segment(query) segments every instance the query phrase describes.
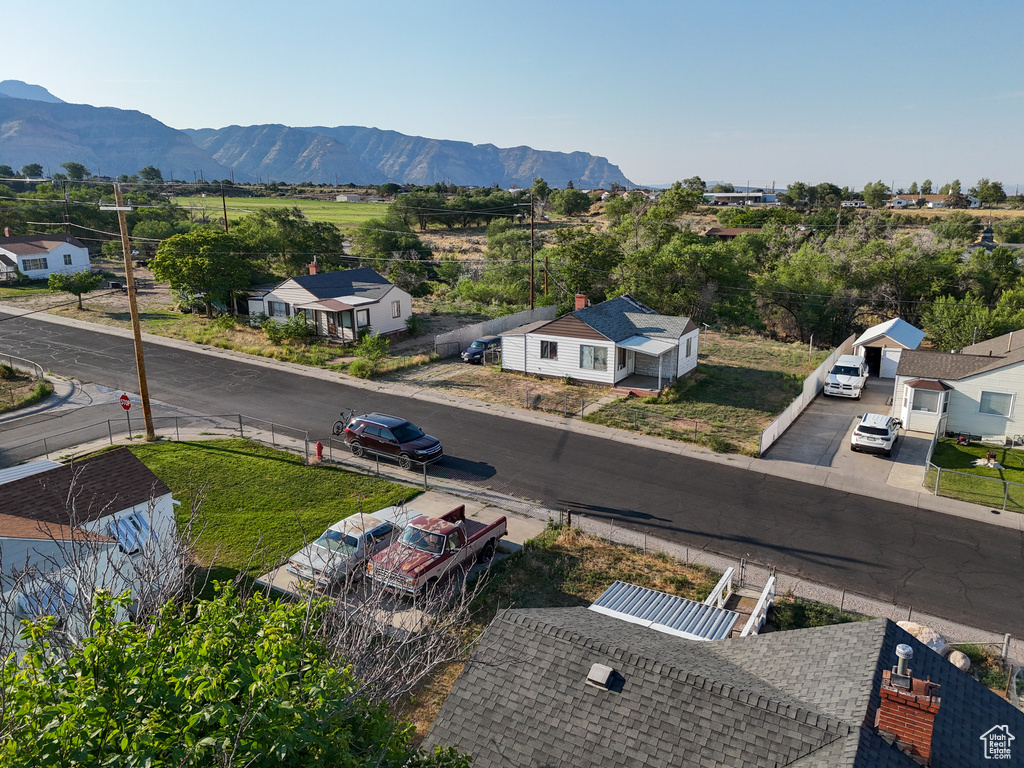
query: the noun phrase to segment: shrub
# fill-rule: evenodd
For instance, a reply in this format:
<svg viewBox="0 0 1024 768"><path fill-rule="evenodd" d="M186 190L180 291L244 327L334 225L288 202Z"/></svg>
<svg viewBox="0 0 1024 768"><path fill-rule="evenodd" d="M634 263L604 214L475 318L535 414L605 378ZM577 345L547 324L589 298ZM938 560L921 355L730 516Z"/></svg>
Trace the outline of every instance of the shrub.
<svg viewBox="0 0 1024 768"><path fill-rule="evenodd" d="M283 322L268 318L262 321L261 326L270 342L277 344L291 340L304 340L312 336L312 328L307 325L304 315L296 315Z"/></svg>
<svg viewBox="0 0 1024 768"><path fill-rule="evenodd" d="M220 316L213 322L216 329L225 331L234 329L236 326L236 319L230 315L225 314Z"/></svg>
<svg viewBox="0 0 1024 768"><path fill-rule="evenodd" d="M353 376L366 379L370 378L374 372L372 367L365 359L357 359L348 365L348 373Z"/></svg>
<svg viewBox="0 0 1024 768"><path fill-rule="evenodd" d="M390 355L390 340L385 337L374 334L373 335L367 334L362 339L356 348L356 352L359 358L366 363L370 370L370 375L376 373L382 362Z"/></svg>
<svg viewBox="0 0 1024 768"><path fill-rule="evenodd" d="M416 314L411 314L406 321L406 329L410 336L411 337L416 337L423 331L422 322Z"/></svg>
<svg viewBox="0 0 1024 768"><path fill-rule="evenodd" d="M11 380L15 378L17 374L16 370L12 366L5 364L0 364L0 380Z"/></svg>

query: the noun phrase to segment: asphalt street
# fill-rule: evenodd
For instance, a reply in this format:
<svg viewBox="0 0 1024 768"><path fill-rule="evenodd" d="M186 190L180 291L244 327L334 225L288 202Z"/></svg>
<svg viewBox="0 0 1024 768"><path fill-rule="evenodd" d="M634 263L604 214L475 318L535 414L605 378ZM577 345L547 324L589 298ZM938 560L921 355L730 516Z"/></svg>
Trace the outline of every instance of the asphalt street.
<svg viewBox="0 0 1024 768"><path fill-rule="evenodd" d="M558 508L566 508L693 547L775 564L781 571L996 631L1024 635L1024 608L1020 579L1024 543L1020 532L700 460L609 441L594 436L495 416L480 408L465 409L351 387L262 366L147 343L146 364L152 398L208 414L242 413L309 430L312 438L326 438L340 410L381 411L406 417L442 440L447 456L439 472ZM85 329L0 314L0 351L27 358L60 375L131 392L137 391L131 340ZM17 422L0 424L0 440L6 430L17 428Z"/></svg>

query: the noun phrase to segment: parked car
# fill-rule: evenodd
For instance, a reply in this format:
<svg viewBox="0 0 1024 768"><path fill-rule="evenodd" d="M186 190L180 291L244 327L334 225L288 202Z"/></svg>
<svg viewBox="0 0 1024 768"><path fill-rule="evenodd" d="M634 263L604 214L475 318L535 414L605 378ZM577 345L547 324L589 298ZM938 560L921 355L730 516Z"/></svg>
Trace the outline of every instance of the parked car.
<svg viewBox="0 0 1024 768"><path fill-rule="evenodd" d="M889 456L898 439L900 429L903 423L899 420L885 415L869 413L864 415L855 428L851 436L851 450L855 452L862 451L877 451Z"/></svg>
<svg viewBox="0 0 1024 768"><path fill-rule="evenodd" d="M480 363L484 362L488 353L492 353L501 347L501 337L497 336L486 336L475 340L468 348L461 353L461 357L464 362L471 363Z"/></svg>
<svg viewBox="0 0 1024 768"><path fill-rule="evenodd" d="M371 558L367 565L367 574L390 590L412 595L416 595L431 587L458 568L467 568L476 561L486 559L493 555L500 540L507 532L507 519L503 516L489 524L465 518L465 506L461 505L438 519L421 516L410 521L399 539Z"/></svg>
<svg viewBox="0 0 1024 768"><path fill-rule="evenodd" d="M868 368L863 356L843 355L838 358L827 376L824 386L824 394L832 396L839 396L860 399L863 389L866 385L868 374Z"/></svg>
<svg viewBox="0 0 1024 768"><path fill-rule="evenodd" d="M407 509L404 505L387 507L371 514L356 514L331 525L319 538L296 553L290 558L286 566L287 571L319 588L328 588L359 579L368 559L393 541L401 532L411 519L420 516L415 511Z"/></svg>
<svg viewBox="0 0 1024 768"><path fill-rule="evenodd" d="M397 417L378 413L370 413L350 420L344 430L343 439L349 446L353 454L358 457L377 454L395 457L402 469L411 469L414 463L432 463L440 460L444 454L439 439L426 434L419 428L408 421Z"/></svg>

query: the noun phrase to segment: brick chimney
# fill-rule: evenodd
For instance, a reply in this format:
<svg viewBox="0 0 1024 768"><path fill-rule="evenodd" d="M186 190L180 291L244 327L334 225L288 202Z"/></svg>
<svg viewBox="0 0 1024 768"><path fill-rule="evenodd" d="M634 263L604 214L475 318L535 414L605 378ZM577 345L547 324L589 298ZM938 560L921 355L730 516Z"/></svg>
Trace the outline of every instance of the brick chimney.
<svg viewBox="0 0 1024 768"><path fill-rule="evenodd" d="M588 299L586 295L577 293L575 296L575 305L574 310L579 310L584 308L588 306Z"/></svg>
<svg viewBox="0 0 1024 768"><path fill-rule="evenodd" d="M940 686L929 681L915 679L906 664L913 656L913 650L909 645L899 644L896 650L899 661L898 666L884 671L880 691L881 702L875 718L875 725L881 736L892 743L921 765L927 766L930 762L932 737L935 718L942 702L938 694Z"/></svg>
<svg viewBox="0 0 1024 768"><path fill-rule="evenodd" d="M315 260L309 264L308 269L310 275L314 275L318 274L318 265Z"/></svg>

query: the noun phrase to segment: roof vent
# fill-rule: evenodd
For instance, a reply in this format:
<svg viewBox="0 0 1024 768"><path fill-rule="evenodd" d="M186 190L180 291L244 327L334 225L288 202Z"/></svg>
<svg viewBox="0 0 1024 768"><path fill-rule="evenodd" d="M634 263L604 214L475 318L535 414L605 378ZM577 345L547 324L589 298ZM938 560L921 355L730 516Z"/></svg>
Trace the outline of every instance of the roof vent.
<svg viewBox="0 0 1024 768"><path fill-rule="evenodd" d="M598 663L594 663L589 671L586 682L589 685L606 690L610 689L614 671L611 667Z"/></svg>
<svg viewBox="0 0 1024 768"><path fill-rule="evenodd" d="M913 648L906 644L899 644L896 649L896 654L898 658L898 664L891 679L893 686L904 688L910 688L910 673L908 669L908 661L914 657Z"/></svg>

